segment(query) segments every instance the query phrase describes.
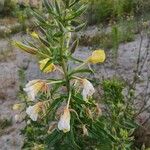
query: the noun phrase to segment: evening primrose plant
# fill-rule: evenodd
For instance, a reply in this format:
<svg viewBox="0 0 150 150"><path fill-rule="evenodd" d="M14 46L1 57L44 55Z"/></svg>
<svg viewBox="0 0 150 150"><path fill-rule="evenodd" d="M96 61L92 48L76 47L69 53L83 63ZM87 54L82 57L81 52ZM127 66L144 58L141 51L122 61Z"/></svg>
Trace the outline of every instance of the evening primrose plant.
<svg viewBox="0 0 150 150"><path fill-rule="evenodd" d="M30 11L36 20L35 22L39 29L38 30L29 34L32 39L23 43L15 40L14 44L22 50L36 57L38 61L39 67L42 72L48 74L60 74L59 78L53 77L55 78L41 79L35 79L27 83L23 89L26 94L26 100L19 104L14 105L14 110L20 110L20 116L25 111L27 115L23 118L27 124L25 128L22 132L25 136L25 143L22 149L49 149L47 150L54 149L91 149L99 147L103 143L107 144L107 143L111 144L110 140L115 140L107 130L105 130L105 126L102 121L98 120L102 117L102 111L99 103L93 97L93 95L96 91L91 79L87 79L83 74L92 73L94 72L90 69L90 64L104 63L106 57L104 50L99 49L93 51L91 55L84 60L76 59L73 54L78 46L79 39L72 40L72 34L81 30L86 24L81 22L79 18L82 13L84 13L87 7L78 0L51 0L53 1L44 0L43 2L45 7L43 9L44 13L37 11ZM76 67L71 67L70 62L77 63Z"/></svg>

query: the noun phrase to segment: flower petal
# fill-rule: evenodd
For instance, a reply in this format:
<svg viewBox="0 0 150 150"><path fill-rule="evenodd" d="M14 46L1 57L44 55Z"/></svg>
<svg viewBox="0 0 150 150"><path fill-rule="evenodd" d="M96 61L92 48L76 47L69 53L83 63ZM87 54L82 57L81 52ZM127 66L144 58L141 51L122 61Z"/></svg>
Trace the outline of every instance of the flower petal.
<svg viewBox="0 0 150 150"><path fill-rule="evenodd" d="M82 95L84 100L87 101L88 98L92 96L95 92L95 90L91 82L90 82L86 79L81 80L83 81L83 88Z"/></svg>
<svg viewBox="0 0 150 150"><path fill-rule="evenodd" d="M37 121L38 116L38 112L37 114L35 110L35 105L33 106L29 106L26 110L26 112L33 121Z"/></svg>
<svg viewBox="0 0 150 150"><path fill-rule="evenodd" d="M40 64L40 70L42 70L44 73L49 73L53 71L55 71L56 68L55 65L52 62L51 64L47 65L48 62L49 60L49 58L46 58L46 59L39 61L39 64ZM47 65L47 66L46 65ZM46 66L46 67L45 66Z"/></svg>
<svg viewBox="0 0 150 150"><path fill-rule="evenodd" d="M103 50L99 49L101 50L96 50L91 54L93 55L88 58L88 62L93 63L91 64L101 63L105 61L106 57L104 50Z"/></svg>

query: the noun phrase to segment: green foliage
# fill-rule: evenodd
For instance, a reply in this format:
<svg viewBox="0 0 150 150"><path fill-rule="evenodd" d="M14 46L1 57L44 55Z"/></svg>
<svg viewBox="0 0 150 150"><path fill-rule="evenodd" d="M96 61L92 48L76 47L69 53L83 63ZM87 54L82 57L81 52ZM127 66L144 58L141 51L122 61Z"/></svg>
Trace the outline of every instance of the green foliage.
<svg viewBox="0 0 150 150"><path fill-rule="evenodd" d="M88 19L88 23L91 24L100 23L104 23L111 20L117 20L123 18L127 15L133 15L134 12L136 8L136 1L134 0L114 0L90 0L89 3L90 4L89 7L87 15Z"/></svg>
<svg viewBox="0 0 150 150"><path fill-rule="evenodd" d="M15 11L16 7L16 2L13 0L4 0L4 2L3 7L2 4L0 4L1 6L2 11L1 9L1 15L4 16L12 16L13 15L13 11ZM3 0L2 0L2 1L3 1Z"/></svg>
<svg viewBox="0 0 150 150"><path fill-rule="evenodd" d="M111 135L114 137L115 141L116 142L112 142L112 148L110 149L119 150L129 150L132 148L134 140L133 133L134 131L137 127L133 118L134 110L131 105L129 109L126 103L125 99L122 93L123 88L124 90L124 85L121 81L114 79L112 80L105 80L102 85L103 85L104 95L103 99L105 104L106 104L106 110L108 114L106 115L107 117L106 119L108 123L106 123L106 127L108 131L109 130Z"/></svg>

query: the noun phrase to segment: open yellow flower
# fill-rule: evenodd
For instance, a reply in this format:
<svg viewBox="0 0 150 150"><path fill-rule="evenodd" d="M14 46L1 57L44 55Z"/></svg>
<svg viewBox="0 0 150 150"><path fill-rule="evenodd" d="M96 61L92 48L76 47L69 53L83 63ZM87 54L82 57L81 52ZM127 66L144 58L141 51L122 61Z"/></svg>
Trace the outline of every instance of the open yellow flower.
<svg viewBox="0 0 150 150"><path fill-rule="evenodd" d="M48 62L49 60L49 58L47 58L40 61L39 61L39 64L40 64L40 70L42 70L44 73L49 73L55 71L56 68L55 65L52 62L51 64L47 65ZM47 65L47 66L46 65ZM46 67L45 66L46 66Z"/></svg>
<svg viewBox="0 0 150 150"><path fill-rule="evenodd" d="M63 131L65 133L70 131L70 110L67 108L65 108L63 114L62 114L58 123L58 129Z"/></svg>
<svg viewBox="0 0 150 150"><path fill-rule="evenodd" d="M82 95L83 96L83 100L87 101L89 97L91 97L95 92L95 90L91 82L86 79L82 79L83 88Z"/></svg>
<svg viewBox="0 0 150 150"><path fill-rule="evenodd" d="M38 103L32 106L29 106L26 110L26 112L33 121L37 121L39 114L43 109L43 105L44 106L42 102L38 102Z"/></svg>
<svg viewBox="0 0 150 150"><path fill-rule="evenodd" d="M30 100L34 101L36 96L37 95L39 91L46 92L48 90L48 86L46 82L44 80L36 79L38 80L34 80L30 81L27 85L26 83L26 88L25 86L24 90L27 94Z"/></svg>
<svg viewBox="0 0 150 150"><path fill-rule="evenodd" d="M100 50L102 49L98 50L95 50L92 54L88 59L87 61L90 63L94 64L99 63L101 63L105 61L106 57L104 50Z"/></svg>

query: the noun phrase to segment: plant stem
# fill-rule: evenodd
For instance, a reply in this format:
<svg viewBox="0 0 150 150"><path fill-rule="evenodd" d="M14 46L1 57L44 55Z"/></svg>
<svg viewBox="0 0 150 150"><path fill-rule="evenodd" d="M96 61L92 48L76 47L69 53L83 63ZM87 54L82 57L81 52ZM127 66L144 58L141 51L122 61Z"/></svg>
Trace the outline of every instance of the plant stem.
<svg viewBox="0 0 150 150"><path fill-rule="evenodd" d="M74 69L74 70L78 70L79 69L88 63L86 62L83 63L79 66Z"/></svg>
<svg viewBox="0 0 150 150"><path fill-rule="evenodd" d="M64 42L64 37L62 37L61 40L61 48L60 52L61 60L61 64L64 74L64 78L65 76L67 90L69 98L68 97L68 102L67 107L69 107L69 105L71 97L70 83L70 81L68 77L68 72L66 66L68 65L67 61L64 60L63 56Z"/></svg>
<svg viewBox="0 0 150 150"><path fill-rule="evenodd" d="M67 108L68 110L69 106L71 98L71 92L70 90L69 95L67 104Z"/></svg>

